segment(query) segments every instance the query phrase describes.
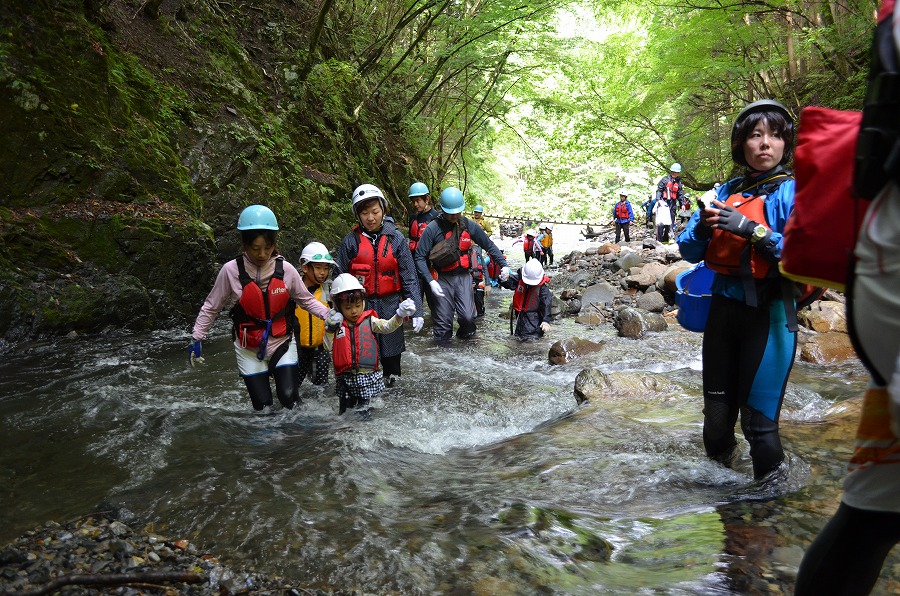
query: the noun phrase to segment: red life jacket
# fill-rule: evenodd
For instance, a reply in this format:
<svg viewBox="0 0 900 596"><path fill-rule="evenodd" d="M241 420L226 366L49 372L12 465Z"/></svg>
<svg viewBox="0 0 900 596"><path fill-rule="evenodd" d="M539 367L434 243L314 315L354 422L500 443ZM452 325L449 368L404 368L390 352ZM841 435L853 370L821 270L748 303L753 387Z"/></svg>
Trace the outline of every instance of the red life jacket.
<svg viewBox="0 0 900 596"><path fill-rule="evenodd" d="M681 188L681 184L678 179L674 179L670 177L666 184L666 189L662 197L669 200L676 200L678 195L679 189Z"/></svg>
<svg viewBox="0 0 900 596"><path fill-rule="evenodd" d="M458 249L460 253L459 259L451 264L439 269L439 271L444 272L451 271L460 268L468 269L471 265L470 251L473 245L471 237L465 228L461 233L459 237ZM455 226L444 234L444 239L450 239L454 233Z"/></svg>
<svg viewBox="0 0 900 596"><path fill-rule="evenodd" d="M708 267L719 273L730 276L742 276L742 259L746 259L744 255L745 251L750 250L749 263L753 278L760 279L777 275L777 270L771 267L771 263L755 251L750 240L717 228L712 231L711 239L706 252L705 261ZM749 219L760 223L770 230L765 217L765 200L759 196L744 197L740 194L733 194L726 199L725 203L732 206Z"/></svg>
<svg viewBox="0 0 900 596"><path fill-rule="evenodd" d="M615 208L616 218L619 219L629 220L630 218L628 211L628 207L627 202L617 202Z"/></svg>
<svg viewBox="0 0 900 596"><path fill-rule="evenodd" d="M389 295L400 291L402 287L399 275L399 265L393 253L389 235L385 234L379 234L377 250L373 245L371 239L361 234L358 225L354 229L358 245L357 254L350 262L350 273L357 277L370 297L377 297Z"/></svg>
<svg viewBox="0 0 900 596"><path fill-rule="evenodd" d="M430 221L419 222L416 215L410 220L409 235L409 245L410 251L415 252L419 239Z"/></svg>
<svg viewBox="0 0 900 596"><path fill-rule="evenodd" d="M516 313L529 312L537 312L539 303L540 291L540 287L549 282L550 278L545 275L538 285L533 286L526 284L520 279L515 290L512 304L513 309Z"/></svg>
<svg viewBox="0 0 900 596"><path fill-rule="evenodd" d="M242 347L252 349L260 348L257 356L260 360L264 359L267 342L270 337L280 337L292 332L287 316L294 311L294 305L284 281L284 257L276 257L275 270L264 293L259 286L246 272L242 255L235 259L239 272L239 280L242 286L242 294L240 300L230 311L233 324L232 334Z"/></svg>
<svg viewBox="0 0 900 596"><path fill-rule="evenodd" d="M489 278L495 279L499 277L500 272L501 268L495 259L491 258L491 259L488 263L487 270Z"/></svg>
<svg viewBox="0 0 900 596"><path fill-rule="evenodd" d="M372 325L372 318L377 316L376 311L370 309L362 313L354 326L350 326L345 320L335 335L332 348L332 356L336 376L348 371L357 372L361 370L366 372L379 370L379 358L378 345Z"/></svg>

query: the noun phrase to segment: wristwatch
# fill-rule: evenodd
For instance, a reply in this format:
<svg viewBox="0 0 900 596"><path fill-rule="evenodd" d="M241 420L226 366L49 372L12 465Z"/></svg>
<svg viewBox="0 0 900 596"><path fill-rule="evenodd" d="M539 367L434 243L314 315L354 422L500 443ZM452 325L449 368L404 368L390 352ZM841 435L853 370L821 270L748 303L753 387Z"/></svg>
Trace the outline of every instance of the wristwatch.
<svg viewBox="0 0 900 596"><path fill-rule="evenodd" d="M765 238L768 232L768 230L763 224L759 224L754 227L750 238L750 242L754 243Z"/></svg>

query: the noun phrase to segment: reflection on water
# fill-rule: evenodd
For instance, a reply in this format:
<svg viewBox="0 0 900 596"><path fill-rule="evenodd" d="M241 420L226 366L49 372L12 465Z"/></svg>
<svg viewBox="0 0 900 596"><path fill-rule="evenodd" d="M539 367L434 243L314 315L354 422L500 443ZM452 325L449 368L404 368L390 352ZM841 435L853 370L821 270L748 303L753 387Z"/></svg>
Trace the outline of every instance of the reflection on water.
<svg viewBox="0 0 900 596"><path fill-rule="evenodd" d="M607 342L600 352L556 368L546 362L549 340L522 344L510 338L503 318L512 293L495 291L477 340L439 350L425 334L409 337L402 380L375 402L371 421L338 417L332 383L324 389L303 384L300 410L253 414L235 368L226 326L204 345L205 367L187 367L185 338L176 332L59 341L9 358L0 375L0 538L3 542L48 519L67 519L112 506L153 524L158 532L188 537L229 564L241 564L306 585L407 593L464 592L511 594L544 592L577 594L651 592L703 594L789 590L803 550L833 510L852 439L853 415L830 411L833 404L862 393L866 377L858 363L822 368L798 363L792 376L783 415L783 436L790 455L786 474L768 484L754 483L747 455L732 471L707 460L701 443L700 335L675 330L638 341L619 339L609 326L591 330L566 321L554 326L555 338L577 335ZM571 392L577 372L592 365L609 374L620 391L577 409Z"/></svg>

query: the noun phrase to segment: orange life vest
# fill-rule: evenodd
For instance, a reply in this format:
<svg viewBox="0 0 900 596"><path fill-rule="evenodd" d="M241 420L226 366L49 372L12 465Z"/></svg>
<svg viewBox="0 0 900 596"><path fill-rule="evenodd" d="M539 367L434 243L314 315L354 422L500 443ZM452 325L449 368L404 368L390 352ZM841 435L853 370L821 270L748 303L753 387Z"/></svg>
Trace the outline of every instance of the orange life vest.
<svg viewBox="0 0 900 596"><path fill-rule="evenodd" d="M515 290L512 303L513 309L516 313L529 312L537 312L539 303L540 293L540 287L549 282L550 278L545 275L538 285L533 286L526 284L520 279Z"/></svg>
<svg viewBox="0 0 900 596"><path fill-rule="evenodd" d="M377 316L376 311L370 309L361 314L355 325L350 326L345 320L335 335L332 347L332 358L336 376L348 371L359 372L377 371L379 363L378 343L372 325L372 318Z"/></svg>
<svg viewBox="0 0 900 596"><path fill-rule="evenodd" d="M753 248L753 244L747 239L726 231L717 228L712 230L712 235L705 256L706 265L711 269L719 273L730 276L742 276L742 262L746 260L745 252L749 250L749 263L753 278L759 279L776 276L778 271L771 266L771 262L759 254ZM765 198L758 196L745 197L740 194L733 194L726 199L725 203L733 207L750 220L759 222L767 228L771 229L766 222L765 213Z"/></svg>
<svg viewBox="0 0 900 596"><path fill-rule="evenodd" d="M284 257L277 257L274 272L264 294L259 285L247 274L242 255L235 259L239 273L239 280L242 286L242 296L229 313L233 322L232 334L242 347L252 349L259 349L257 356L262 361L265 357L265 348L270 337L281 337L292 331L286 315L293 311L294 306L289 291L284 283Z"/></svg>
<svg viewBox="0 0 900 596"><path fill-rule="evenodd" d="M354 230L358 245L357 255L350 261L350 273L357 277L369 297L377 297L389 295L400 291L402 287L399 275L399 266L396 258L393 253L389 235L385 234L379 234L377 250L373 245L371 239L360 233L358 225Z"/></svg>
<svg viewBox="0 0 900 596"><path fill-rule="evenodd" d="M460 268L468 269L471 265L470 251L473 245L473 242L467 230L464 229L459 236L458 248L460 255L458 260L446 266L439 269L439 271L444 272L451 271ZM444 234L444 239L450 239L454 233L455 227Z"/></svg>
<svg viewBox="0 0 900 596"><path fill-rule="evenodd" d="M553 239L551 231L546 230L542 238L541 239L540 243L542 247L548 248L552 247L553 243Z"/></svg>
<svg viewBox="0 0 900 596"><path fill-rule="evenodd" d="M627 202L617 202L615 208L616 218L620 220L629 220L630 218L628 210L628 206Z"/></svg>

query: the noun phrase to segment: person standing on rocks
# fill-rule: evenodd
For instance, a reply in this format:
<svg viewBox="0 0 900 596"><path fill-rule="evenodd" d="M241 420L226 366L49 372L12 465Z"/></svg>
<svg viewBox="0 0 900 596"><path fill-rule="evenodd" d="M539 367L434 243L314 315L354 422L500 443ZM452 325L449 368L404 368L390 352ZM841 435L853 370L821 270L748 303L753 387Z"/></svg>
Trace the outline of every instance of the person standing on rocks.
<svg viewBox="0 0 900 596"><path fill-rule="evenodd" d="M786 108L779 102L767 99L752 103L741 111L734 122L731 138L733 162L746 168L746 175L723 184L715 201L694 213L677 240L682 256L691 263L703 261L716 272L712 285L712 300L704 333L702 349L704 412L703 442L708 456L730 467L739 451L733 428L739 416L744 436L749 444L755 479L760 479L776 471L784 460L778 422L788 378L797 348L796 324L790 329L789 316L797 313L793 293L784 295L794 284L785 284L778 271L783 230L793 208L795 184L792 175L781 167L790 159L794 146L794 120Z"/></svg>
<svg viewBox="0 0 900 596"><path fill-rule="evenodd" d="M353 211L359 223L342 240L335 258L339 272L355 275L365 289L369 308L375 310L379 317L388 319L392 317L403 298L412 298L416 307L412 320L412 326L415 333L421 331L424 321L419 280L407 240L402 235L387 212L387 201L380 189L372 184L362 184L355 189L351 197ZM377 336L382 371L388 388L394 384L394 377L401 376L401 356L405 349L405 336L402 328Z"/></svg>
<svg viewBox="0 0 900 596"><path fill-rule="evenodd" d="M685 194L684 188L681 179L682 165L676 162L671 165L669 174L661 179L658 184L655 197L658 205L660 200L664 200L668 206L671 212L670 217L670 224L675 221L676 213L677 208L683 203Z"/></svg>
<svg viewBox="0 0 900 596"><path fill-rule="evenodd" d="M273 405L269 376L274 377L277 397L284 408L291 408L300 402L298 378L298 355L296 343L291 341L293 335L294 301L318 318L324 319L330 310L315 298L305 285L295 267L278 254L275 235L279 228L275 214L266 206L253 205L244 209L238 219L237 228L241 234L243 254L225 264L220 270L213 287L206 299L194 324L189 354L191 364L202 360L202 343L219 312L230 302L237 301L229 313L234 323L232 331L238 368L247 388L254 410L262 410Z"/></svg>
<svg viewBox="0 0 900 596"><path fill-rule="evenodd" d="M672 224L672 216L668 201L665 199L657 199L654 204L653 209L656 232L656 238L658 242L664 243L668 243L670 239L670 235Z"/></svg>
<svg viewBox="0 0 900 596"><path fill-rule="evenodd" d="M434 322L434 336L439 345L449 345L453 334L454 312L459 322L457 336L463 339L473 338L476 332L474 295L471 272L471 249L474 243L481 246L501 268L500 281L507 280L510 271L502 253L479 225L462 216L465 201L461 189L449 187L441 192L440 203L442 213L427 226L419 242L414 256L416 267L421 277L431 277L431 267L437 272L437 278L428 282L436 299L436 308L432 315Z"/></svg>
<svg viewBox="0 0 900 596"><path fill-rule="evenodd" d="M634 219L634 214L630 203L627 198L627 191L621 190L619 194L619 199L613 209L613 215L615 226L615 242L618 244L623 233L626 242L630 242L630 224Z"/></svg>

